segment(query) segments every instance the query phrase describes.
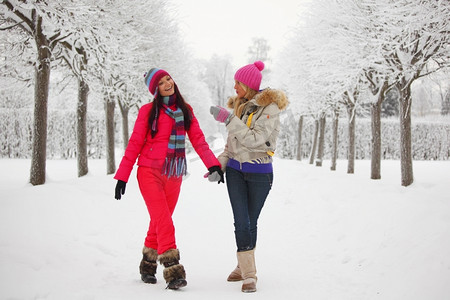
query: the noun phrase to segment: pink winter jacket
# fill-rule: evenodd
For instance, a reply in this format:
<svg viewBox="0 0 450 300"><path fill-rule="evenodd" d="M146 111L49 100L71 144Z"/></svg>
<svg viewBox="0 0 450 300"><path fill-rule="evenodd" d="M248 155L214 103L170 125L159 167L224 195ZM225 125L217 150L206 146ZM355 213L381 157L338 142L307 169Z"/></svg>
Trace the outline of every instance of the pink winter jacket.
<svg viewBox="0 0 450 300"><path fill-rule="evenodd" d="M153 139L148 124L149 114L153 103L149 103L142 106L139 111L134 127L133 131L118 170L113 178L127 182L137 158L138 160L137 166L157 168L162 169L167 153L168 145L174 120L164 112L165 111L160 109L157 127L158 132ZM192 117L190 128L187 132L189 139L195 150L207 168L214 166L221 166L219 162L209 147L205 139L204 135L194 114L191 107Z"/></svg>

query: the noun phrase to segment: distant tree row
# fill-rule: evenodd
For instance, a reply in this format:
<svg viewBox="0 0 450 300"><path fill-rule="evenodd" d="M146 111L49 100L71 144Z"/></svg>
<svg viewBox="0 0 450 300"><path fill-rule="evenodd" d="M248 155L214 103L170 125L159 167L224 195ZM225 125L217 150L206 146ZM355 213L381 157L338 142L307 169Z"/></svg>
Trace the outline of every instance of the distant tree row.
<svg viewBox="0 0 450 300"><path fill-rule="evenodd" d="M123 141L125 147L129 137L128 118L130 108L138 106L150 96L144 87L142 79L145 72L152 67L164 67L172 70L171 75L177 78L179 86L189 86L196 90L202 90L195 81L190 70L188 55L182 41L177 22L169 2L162 0L145 1L91 0L70 1L2 0L0 4L0 69L3 83L11 83L2 92L2 97L11 97L20 87L21 81L25 87L34 85L34 105L32 153L30 175L30 184L37 185L45 183L48 116L48 102L51 72L57 68L61 74L70 74L78 81L78 91L73 100L73 106L77 112L76 125L78 176L82 176L88 173L87 131L86 127L88 96L93 91L101 96L105 111L107 174L115 172L114 118L116 105L119 106L122 122ZM202 101L210 95L205 96L203 91L199 97ZM188 97L196 98L191 94L187 93Z"/></svg>
<svg viewBox="0 0 450 300"><path fill-rule="evenodd" d="M439 118L435 120L430 120L426 118L414 119L412 125L412 155L414 160L450 160L450 122L444 118ZM298 130L291 118L285 117L283 121L277 146L277 156L281 158L303 160L310 161L318 163L317 156L317 151L312 151L313 147L315 130L315 122L305 122L303 125L301 143L298 143ZM384 160L400 160L400 153L398 145L399 122L392 118L382 119L382 133L381 158ZM371 159L371 136L367 133L371 131L371 119L366 118L358 118L358 122L355 130L355 159L360 160ZM323 160L331 160L333 152L333 123L327 122L324 127L324 147L322 156ZM342 140L346 141L348 132L345 117L337 126L338 135ZM348 148L345 143L337 143L336 152L337 159L346 159Z"/></svg>
<svg viewBox="0 0 450 300"><path fill-rule="evenodd" d="M288 92L291 102L291 109L295 110L300 117L299 128L304 117L314 117L317 141L313 143L313 150L317 149L316 164L321 166L324 144L324 131L327 116L332 119L333 134L338 135L337 124L340 114L346 114L348 122L348 160L347 173L354 173L355 149L355 131L357 111L365 104L370 106L371 124L371 179L381 179L380 169L381 159L381 119L382 105L390 91L394 90L398 93L399 141L401 172L401 185L407 186L413 183L413 168L411 146L411 107L412 101L411 86L416 80L429 74L448 70L450 63L450 2L446 0L429 1L417 0L403 1L381 0L363 0L359 1L337 0L317 0L311 1L300 17L300 21L279 61L279 69L286 74L280 82ZM335 163L337 152L333 151L332 160ZM334 135L333 143L338 143L338 137Z"/></svg>
<svg viewBox="0 0 450 300"><path fill-rule="evenodd" d="M27 159L31 157L33 120L29 109L0 109L0 158L16 158ZM415 160L450 160L450 123L445 121L421 119L413 121L412 128L412 155ZM76 112L72 110L53 109L49 109L47 155L48 159L73 159L77 157L76 148ZM305 123L302 132L302 142L299 146L296 136L297 132L296 127L291 118L285 117L282 122L277 150L277 157L288 159L310 159L314 130L314 123ZM90 159L106 159L106 133L104 129L105 115L90 109L87 114L87 154ZM399 159L398 138L399 124L393 119L383 119L382 136L382 159ZM370 145L371 136L366 133L370 131L371 123L369 118L359 118L355 133L355 159L369 159L371 154ZM325 127L325 140L323 154L323 159L330 159L332 151L332 124L327 123ZM122 144L122 138L120 134L120 119L115 120L115 144ZM338 143L337 152L337 157L341 159L345 158L347 154L347 146L343 143ZM340 122L338 128L338 135L344 139L348 138L345 123ZM187 150L189 153L192 147L188 144Z"/></svg>

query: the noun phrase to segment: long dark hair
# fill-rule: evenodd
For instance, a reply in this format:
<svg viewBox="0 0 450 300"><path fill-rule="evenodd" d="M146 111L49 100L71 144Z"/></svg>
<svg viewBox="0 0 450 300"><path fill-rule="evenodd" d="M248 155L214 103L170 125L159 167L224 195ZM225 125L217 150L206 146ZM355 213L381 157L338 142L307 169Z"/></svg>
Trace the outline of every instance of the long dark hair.
<svg viewBox="0 0 450 300"><path fill-rule="evenodd" d="M191 108L189 104L185 101L178 88L174 82L175 93L176 97L176 105L183 111L184 119L184 127L186 131L190 128L192 117ZM156 122L159 117L159 112L162 107L163 103L163 98L158 92L155 98L154 98L152 107L150 111L148 122L149 127L151 131L152 139L158 131L158 127L154 128L152 125L156 117Z"/></svg>

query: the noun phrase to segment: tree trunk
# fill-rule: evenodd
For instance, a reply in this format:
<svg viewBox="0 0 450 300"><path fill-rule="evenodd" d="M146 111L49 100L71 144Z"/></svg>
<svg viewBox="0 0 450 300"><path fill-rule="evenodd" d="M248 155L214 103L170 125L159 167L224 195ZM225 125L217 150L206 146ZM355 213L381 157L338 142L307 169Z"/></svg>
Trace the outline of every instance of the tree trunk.
<svg viewBox="0 0 450 300"><path fill-rule="evenodd" d="M320 121L316 120L314 122L314 132L313 136L312 147L310 155L309 164L313 164L316 151L317 145L318 136L319 126L319 122Z"/></svg>
<svg viewBox="0 0 450 300"><path fill-rule="evenodd" d="M114 133L114 118L115 102L113 101L105 100L106 122L106 148L107 170L107 174L111 174L115 173L116 169L115 164L115 156Z"/></svg>
<svg viewBox="0 0 450 300"><path fill-rule="evenodd" d="M378 97L375 103L372 104L371 111L371 129L372 133L371 146L372 149L371 154L371 179L381 179L381 107L383 102L385 98L385 94L389 86L388 82L384 81L379 91L374 90L375 96L378 91Z"/></svg>
<svg viewBox="0 0 450 300"><path fill-rule="evenodd" d="M355 128L356 124L355 120L356 118L355 105L351 104L347 106L348 118L349 118L348 125L348 166L347 173L349 174L353 174L354 172L355 156Z"/></svg>
<svg viewBox="0 0 450 300"><path fill-rule="evenodd" d="M47 133L48 94L49 92L50 65L51 55L49 48L48 42L42 31L42 18L38 16L35 35L35 40L38 53L37 65L35 67L35 91L34 120L33 133L32 154L30 176L30 183L33 185L45 184L46 174L46 155Z"/></svg>
<svg viewBox="0 0 450 300"><path fill-rule="evenodd" d="M128 144L129 138L129 128L128 123L129 125L128 119L129 111L129 107L122 104L121 101L118 101L122 119L122 133L124 150L126 149Z"/></svg>
<svg viewBox="0 0 450 300"><path fill-rule="evenodd" d="M86 81L78 79L78 93L77 116L77 153L78 173L78 177L82 177L88 173L87 143L87 133L86 129L87 115L87 101L88 99L89 87Z"/></svg>
<svg viewBox="0 0 450 300"><path fill-rule="evenodd" d="M316 166L322 166L324 149L325 139L325 132L326 120L326 116L324 115L320 117L319 123L319 127L318 150L317 155Z"/></svg>
<svg viewBox="0 0 450 300"><path fill-rule="evenodd" d="M297 138L298 136L297 147L297 160L301 161L302 157L302 150L301 143L302 139L303 123L303 116L300 116L298 124L298 131Z"/></svg>
<svg viewBox="0 0 450 300"><path fill-rule="evenodd" d="M331 170L334 171L336 170L337 159L338 147L338 131L339 113L335 112L333 121L332 126L332 145L331 164Z"/></svg>
<svg viewBox="0 0 450 300"><path fill-rule="evenodd" d="M400 121L400 150L401 172L401 186L410 186L413 182L413 166L411 146L411 105L412 101L411 96L411 83L405 83L405 79L403 79L396 85L400 93L399 103Z"/></svg>
<svg viewBox="0 0 450 300"><path fill-rule="evenodd" d="M371 127L372 135L371 144L372 148L371 155L371 179L381 179L381 171L380 173L381 167L381 103L382 102L378 101L372 104L371 111Z"/></svg>

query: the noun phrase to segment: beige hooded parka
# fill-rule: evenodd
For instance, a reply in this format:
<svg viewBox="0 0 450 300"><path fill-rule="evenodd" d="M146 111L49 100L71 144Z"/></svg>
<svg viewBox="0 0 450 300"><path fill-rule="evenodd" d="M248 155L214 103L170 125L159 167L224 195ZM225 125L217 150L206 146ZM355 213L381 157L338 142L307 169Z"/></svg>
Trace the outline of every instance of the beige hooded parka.
<svg viewBox="0 0 450 300"><path fill-rule="evenodd" d="M224 152L218 157L224 172L229 158L231 158L240 162L261 163L270 163L276 148L276 143L280 129L280 112L286 108L289 102L285 93L280 90L272 89L265 89L260 92L252 99L245 103L241 116L234 116L227 125L228 137ZM240 99L235 96L229 99L228 104L229 108L234 109L236 105L241 105Z"/></svg>

